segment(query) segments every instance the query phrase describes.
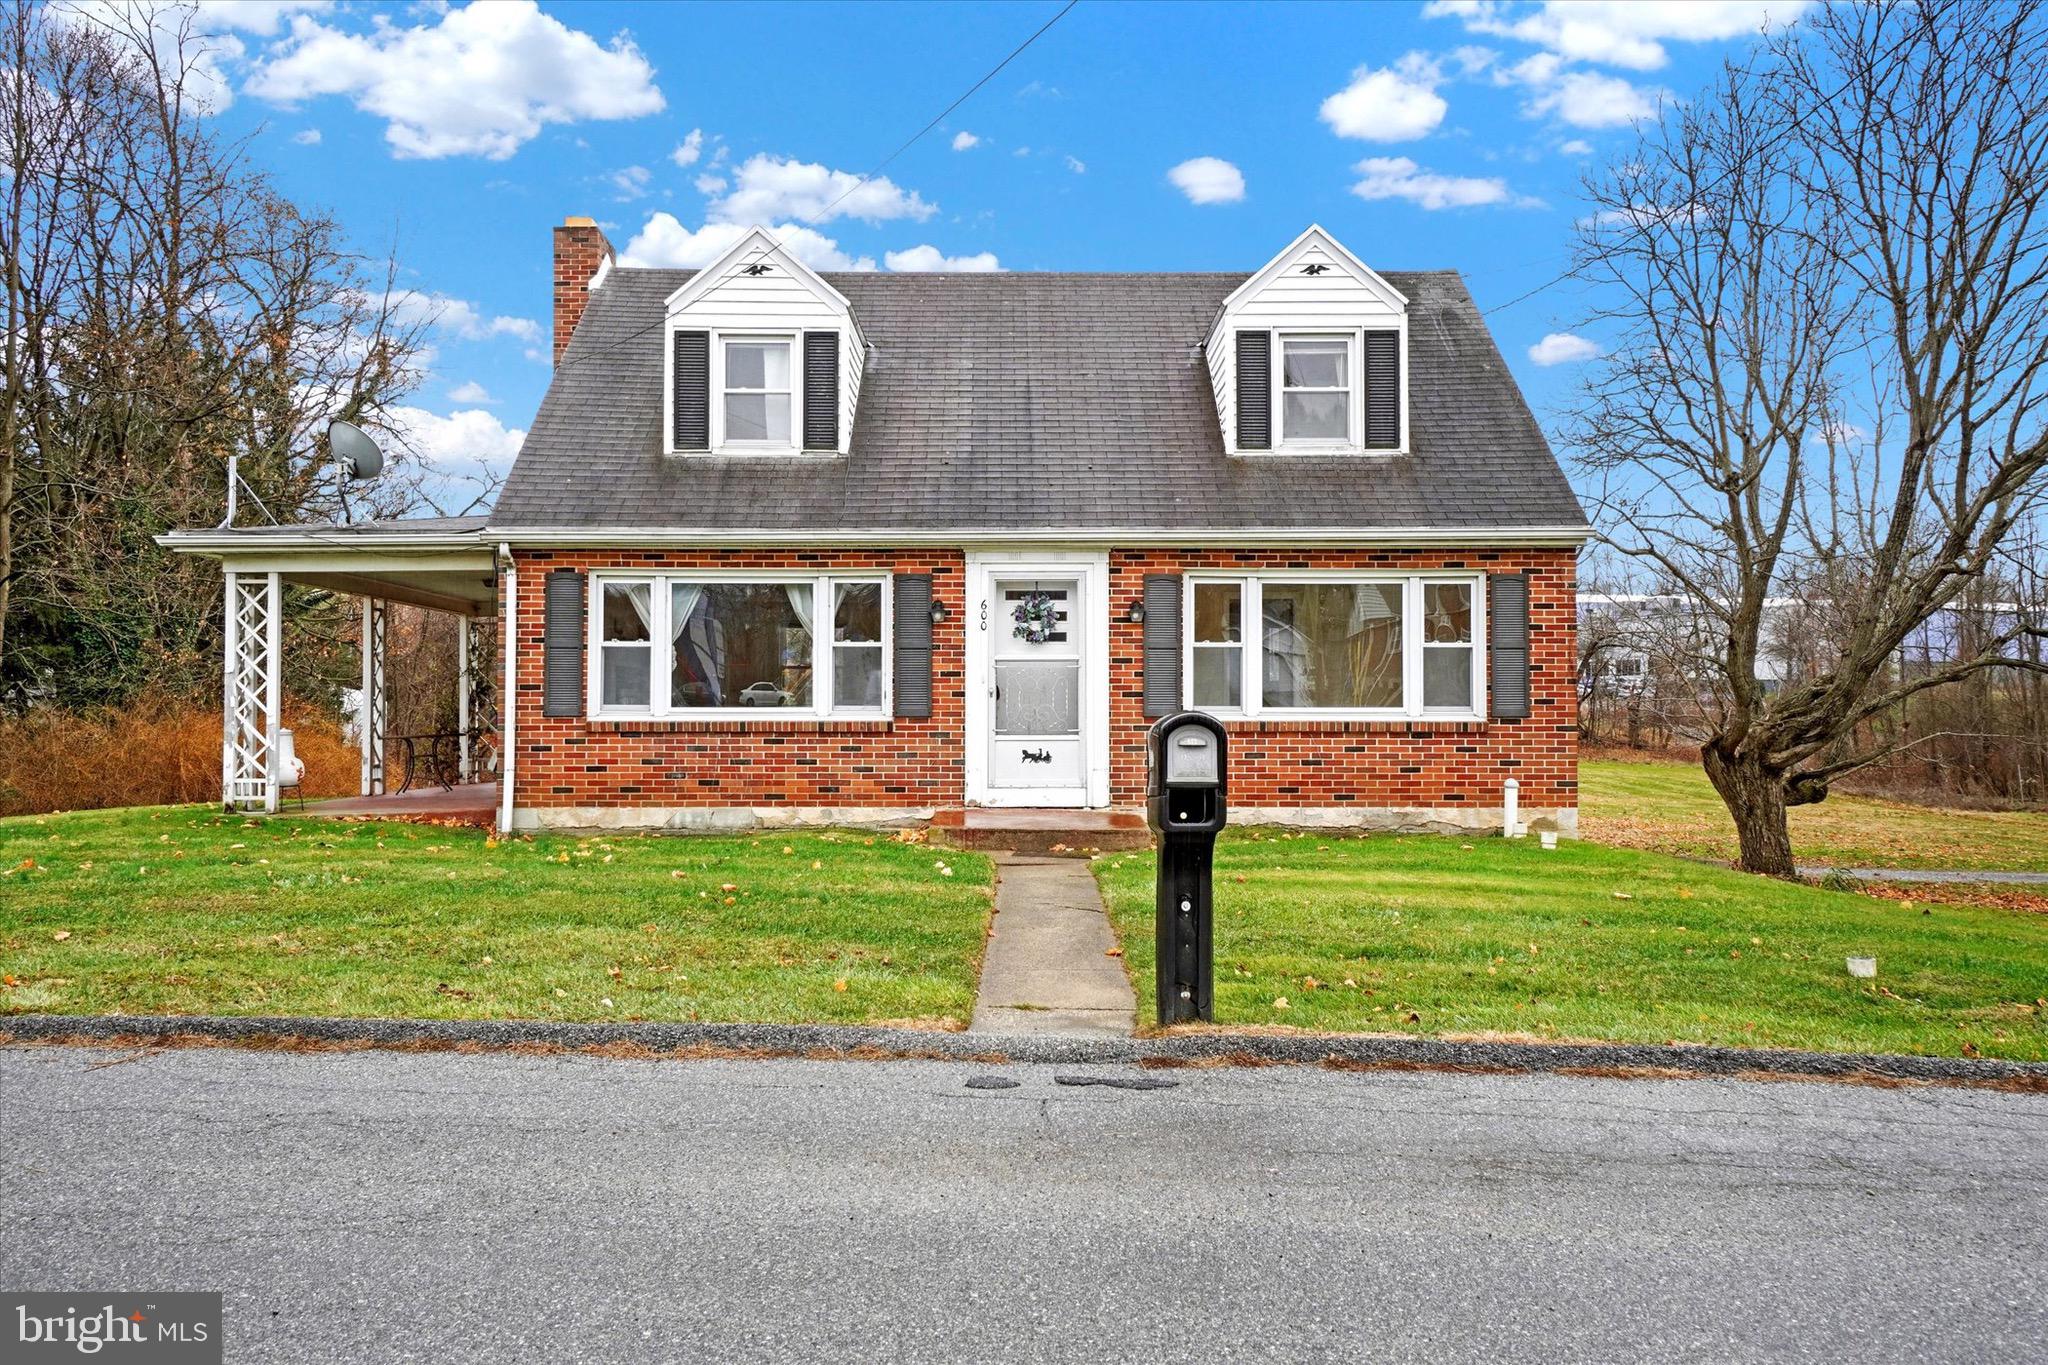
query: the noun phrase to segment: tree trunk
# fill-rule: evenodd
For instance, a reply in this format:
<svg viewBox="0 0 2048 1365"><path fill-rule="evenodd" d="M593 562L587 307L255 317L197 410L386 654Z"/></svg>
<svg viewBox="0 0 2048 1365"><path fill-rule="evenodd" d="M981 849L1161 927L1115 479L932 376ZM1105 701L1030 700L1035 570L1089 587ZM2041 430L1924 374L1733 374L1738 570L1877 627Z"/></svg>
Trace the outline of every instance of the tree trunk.
<svg viewBox="0 0 2048 1365"><path fill-rule="evenodd" d="M1734 820L1740 845L1739 866L1746 871L1787 879L1794 878L1795 872L1789 829L1784 775L1751 756L1728 754L1711 743L1701 749L1705 770Z"/></svg>

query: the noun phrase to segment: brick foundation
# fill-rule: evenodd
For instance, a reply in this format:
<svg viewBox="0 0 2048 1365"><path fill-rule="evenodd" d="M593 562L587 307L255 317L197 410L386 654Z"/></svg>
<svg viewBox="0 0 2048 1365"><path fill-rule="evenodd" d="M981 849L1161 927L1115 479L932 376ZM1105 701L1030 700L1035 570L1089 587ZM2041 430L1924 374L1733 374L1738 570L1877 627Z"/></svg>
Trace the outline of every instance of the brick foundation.
<svg viewBox="0 0 2048 1365"><path fill-rule="evenodd" d="M874 823L960 806L965 799L964 650L970 626L963 551L943 548L892 550L751 549L519 551L515 793L520 825L693 828L827 821ZM541 716L542 575L557 568L670 571L694 568L929 573L949 619L934 628L933 713L929 719L598 722ZM1531 717L1479 723L1231 721L1231 804L1240 819L1452 828L1498 827L1503 781L1516 777L1526 818L1573 828L1576 804L1574 552L1570 550L1436 551L1287 551L1145 550L1110 554L1111 793L1114 805L1140 804L1145 783L1141 676L1142 626L1123 620L1122 605L1141 596L1144 575L1195 569L1467 569L1530 573Z"/></svg>

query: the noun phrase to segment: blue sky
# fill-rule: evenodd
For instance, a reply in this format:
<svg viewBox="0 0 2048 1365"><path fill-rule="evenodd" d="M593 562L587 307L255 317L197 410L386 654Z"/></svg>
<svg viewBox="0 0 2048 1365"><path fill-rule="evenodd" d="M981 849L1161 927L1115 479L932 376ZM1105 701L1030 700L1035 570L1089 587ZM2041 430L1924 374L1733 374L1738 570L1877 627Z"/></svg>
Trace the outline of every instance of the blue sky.
<svg viewBox="0 0 2048 1365"><path fill-rule="evenodd" d="M224 123L295 198L335 210L360 249L396 252L413 305L436 313L431 375L403 416L418 445L452 472L507 464L546 387L550 228L569 213L596 217L631 263L700 265L752 221L783 229L811 263L827 268L1254 269L1315 221L1375 267L1460 269L1540 417L1562 402L1602 340L1570 285L1545 288L1567 264L1583 171L1630 144L1634 120L1656 117L1659 98L1694 93L1767 22L1795 20L1799 4L1744 0L1204 5L1084 1L877 179L826 207L1060 9L1061 0L992 4L548 4L503 0L467 6L205 1Z"/></svg>

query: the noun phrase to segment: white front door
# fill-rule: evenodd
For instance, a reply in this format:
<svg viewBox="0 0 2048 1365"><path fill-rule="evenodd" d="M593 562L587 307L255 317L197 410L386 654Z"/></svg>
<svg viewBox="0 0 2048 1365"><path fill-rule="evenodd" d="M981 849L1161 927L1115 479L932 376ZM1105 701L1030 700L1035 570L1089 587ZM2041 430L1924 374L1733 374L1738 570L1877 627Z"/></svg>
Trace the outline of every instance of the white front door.
<svg viewBox="0 0 2048 1365"><path fill-rule="evenodd" d="M990 581L988 782L993 800L1086 804L1086 758L1083 741L1086 683L1083 666L1088 632L1082 579L1076 576L992 576Z"/></svg>

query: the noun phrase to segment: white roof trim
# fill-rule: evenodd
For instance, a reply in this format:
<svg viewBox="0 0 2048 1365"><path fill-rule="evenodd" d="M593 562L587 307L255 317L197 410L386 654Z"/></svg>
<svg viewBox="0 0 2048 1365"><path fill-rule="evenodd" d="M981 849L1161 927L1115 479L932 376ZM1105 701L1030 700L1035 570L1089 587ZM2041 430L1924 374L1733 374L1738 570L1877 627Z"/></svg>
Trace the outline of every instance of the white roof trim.
<svg viewBox="0 0 2048 1365"><path fill-rule="evenodd" d="M1405 310L1409 303L1408 298L1317 224L1312 224L1291 243L1225 298L1219 310L1219 318L1229 313L1244 298L1259 291L1300 252L1309 245L1319 244L1348 266L1364 284L1380 292Z"/></svg>
<svg viewBox="0 0 2048 1365"><path fill-rule="evenodd" d="M832 545L953 545L1050 544L1117 547L1148 546L1346 545L1384 547L1454 545L1479 553L1498 548L1538 546L1577 547L1594 535L1590 525L1517 527L1141 528L1078 528L953 527L884 529L548 527L487 528L487 538L515 545L632 547L717 544Z"/></svg>
<svg viewBox="0 0 2048 1365"><path fill-rule="evenodd" d="M614 264L613 257L607 253L586 285L587 292L595 292L600 289L611 273Z"/></svg>
<svg viewBox="0 0 2048 1365"><path fill-rule="evenodd" d="M764 227L756 225L711 264L697 271L693 277L669 296L666 302L667 312L671 317L728 277L739 261L756 250L766 251L795 278L803 282L824 301L851 315L850 301L792 253Z"/></svg>

